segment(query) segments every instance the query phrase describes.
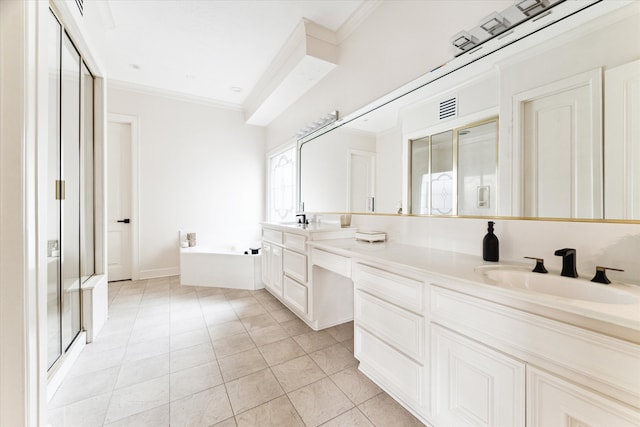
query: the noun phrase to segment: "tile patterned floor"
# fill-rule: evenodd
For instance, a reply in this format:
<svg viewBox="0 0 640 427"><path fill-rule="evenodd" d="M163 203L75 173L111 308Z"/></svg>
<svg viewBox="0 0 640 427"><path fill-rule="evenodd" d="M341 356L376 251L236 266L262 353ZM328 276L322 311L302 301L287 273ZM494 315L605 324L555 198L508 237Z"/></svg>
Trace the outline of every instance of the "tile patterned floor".
<svg viewBox="0 0 640 427"><path fill-rule="evenodd" d="M353 356L353 324L349 323L318 332L313 331L266 291L244 291L179 285L177 277L109 284L110 318L93 344L86 346L72 370L50 402L49 421L53 427L90 426L261 426L418 426L422 424L357 370L357 361Z"/></svg>

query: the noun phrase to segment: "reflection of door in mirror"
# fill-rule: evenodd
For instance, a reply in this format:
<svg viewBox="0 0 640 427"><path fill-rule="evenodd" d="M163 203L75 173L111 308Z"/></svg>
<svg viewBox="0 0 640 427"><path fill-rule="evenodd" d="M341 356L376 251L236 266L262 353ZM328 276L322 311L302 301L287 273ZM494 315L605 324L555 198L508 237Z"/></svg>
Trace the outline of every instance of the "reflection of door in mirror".
<svg viewBox="0 0 640 427"><path fill-rule="evenodd" d="M605 71L605 99L604 103L605 119L604 159L605 163L605 218L610 219L640 219L640 123L638 119L640 115L640 59Z"/></svg>
<svg viewBox="0 0 640 427"><path fill-rule="evenodd" d="M458 195L458 215L485 216L493 216L497 215L497 141L498 123L496 118L488 122L460 129L457 131L458 139L458 158L457 167Z"/></svg>
<svg viewBox="0 0 640 427"><path fill-rule="evenodd" d="M527 99L522 99L523 119L523 164L524 168L523 209L524 216L531 217L575 218L602 218L602 205L601 126L601 97L600 70L598 69L529 91Z"/></svg>
<svg viewBox="0 0 640 427"><path fill-rule="evenodd" d="M375 164L376 158L375 153L371 152L356 150L349 150L348 155L348 170L349 168L348 178L349 182L347 187L349 192L347 210L349 212L375 212Z"/></svg>

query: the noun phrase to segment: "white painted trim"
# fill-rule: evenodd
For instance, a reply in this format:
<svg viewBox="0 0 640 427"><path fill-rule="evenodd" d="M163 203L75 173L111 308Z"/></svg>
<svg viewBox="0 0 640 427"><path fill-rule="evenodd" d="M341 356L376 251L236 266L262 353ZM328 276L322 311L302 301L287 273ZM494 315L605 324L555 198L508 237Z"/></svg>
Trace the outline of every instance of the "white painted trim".
<svg viewBox="0 0 640 427"><path fill-rule="evenodd" d="M140 228L139 223L140 219L139 190L139 143L140 139L139 130L139 120L137 116L109 113L108 116L108 122L129 124L131 127L131 270L132 280L141 280L143 273L140 269Z"/></svg>
<svg viewBox="0 0 640 427"><path fill-rule="evenodd" d="M179 267L169 267L165 268L151 269L143 270L139 271L139 275L137 280L141 280L148 279L164 277L177 276L180 274Z"/></svg>
<svg viewBox="0 0 640 427"><path fill-rule="evenodd" d="M119 80L109 79L109 86L111 89L120 90L151 96L157 96L179 101L208 106L233 111L244 112L243 105L213 100L209 98L177 92L169 90L152 87Z"/></svg>
<svg viewBox="0 0 640 427"><path fill-rule="evenodd" d="M383 0L367 0L362 3L342 25L336 32L337 43L340 44L346 40L383 2Z"/></svg>
<svg viewBox="0 0 640 427"><path fill-rule="evenodd" d="M63 355L64 359L62 362L50 378L47 385L46 390L47 401L50 401L73 366L86 344L86 334L83 330L72 343L71 347Z"/></svg>

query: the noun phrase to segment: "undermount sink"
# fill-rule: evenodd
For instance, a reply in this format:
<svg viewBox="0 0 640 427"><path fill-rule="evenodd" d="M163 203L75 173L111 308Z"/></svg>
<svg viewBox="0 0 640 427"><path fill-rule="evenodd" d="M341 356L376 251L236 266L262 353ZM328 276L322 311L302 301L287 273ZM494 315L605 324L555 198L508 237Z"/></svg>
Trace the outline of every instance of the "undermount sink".
<svg viewBox="0 0 640 427"><path fill-rule="evenodd" d="M526 290L544 294L557 296L565 298L608 304L637 304L638 300L635 296L623 290L617 289L612 286L595 283L585 279L571 278L555 275L537 273L515 269L497 268L493 269L484 269L483 273L491 284L507 288Z"/></svg>

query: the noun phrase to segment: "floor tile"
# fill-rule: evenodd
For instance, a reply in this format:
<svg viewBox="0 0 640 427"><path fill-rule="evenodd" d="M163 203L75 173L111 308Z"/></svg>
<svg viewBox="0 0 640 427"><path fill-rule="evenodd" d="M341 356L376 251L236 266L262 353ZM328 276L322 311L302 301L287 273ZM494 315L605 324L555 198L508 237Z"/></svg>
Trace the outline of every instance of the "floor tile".
<svg viewBox="0 0 640 427"><path fill-rule="evenodd" d="M255 304L244 306L238 307L234 307L234 310L239 318L242 319L268 313L262 306L262 305L256 302Z"/></svg>
<svg viewBox="0 0 640 427"><path fill-rule="evenodd" d="M151 379L167 375L170 373L170 353L164 354L123 364L121 367L115 387L117 389L129 386L135 384L147 381Z"/></svg>
<svg viewBox="0 0 640 427"><path fill-rule="evenodd" d="M108 423L116 421L144 411L164 405L169 403L169 391L170 383L169 374L161 377L120 389L114 391L111 400L105 421Z"/></svg>
<svg viewBox="0 0 640 427"><path fill-rule="evenodd" d="M116 366L120 366L124 357L126 347L122 347L95 352L89 346L85 346L69 373L68 375L72 377L102 370Z"/></svg>
<svg viewBox="0 0 640 427"><path fill-rule="evenodd" d="M307 426L317 426L334 418L352 408L353 404L333 383L329 378L325 378L288 394L289 398ZM389 426L394 425L403 425L399 424L388 423L383 425Z"/></svg>
<svg viewBox="0 0 640 427"><path fill-rule="evenodd" d="M268 365L257 348L256 348L222 358L218 360L221 372L225 382L227 382L240 377L257 371L266 368Z"/></svg>
<svg viewBox="0 0 640 427"><path fill-rule="evenodd" d="M135 414L109 424L105 424L105 427L170 427L170 408L169 403L161 406Z"/></svg>
<svg viewBox="0 0 640 427"><path fill-rule="evenodd" d="M423 426L423 424L398 403L394 400L386 393L382 393L358 406L365 416L376 426L390 425L415 426Z"/></svg>
<svg viewBox="0 0 640 427"><path fill-rule="evenodd" d="M147 358L170 352L170 339L168 336L147 341L130 343L124 356L123 363L128 363L133 361Z"/></svg>
<svg viewBox="0 0 640 427"><path fill-rule="evenodd" d="M216 356L210 343L209 342L170 352L170 366L171 372L176 372L185 369L210 363L216 361Z"/></svg>
<svg viewBox="0 0 640 427"><path fill-rule="evenodd" d="M48 421L52 427L101 427L103 424L111 396L111 392L102 394L61 407L49 412Z"/></svg>
<svg viewBox="0 0 640 427"><path fill-rule="evenodd" d="M333 381L349 398L353 402L358 405L383 392L379 387L363 374L359 371L357 367L353 366L343 370L330 376Z"/></svg>
<svg viewBox="0 0 640 427"><path fill-rule="evenodd" d="M243 331L243 333L221 338L213 340L213 347L218 358L224 357L245 351L256 347L253 341L247 333Z"/></svg>
<svg viewBox="0 0 640 427"><path fill-rule="evenodd" d="M266 327L249 331L251 338L257 346L265 345L271 343L282 340L288 337L287 333L279 324L274 324Z"/></svg>
<svg viewBox="0 0 640 427"><path fill-rule="evenodd" d="M269 369L262 370L226 383L227 391L234 413L238 414L260 405L284 394L280 385Z"/></svg>
<svg viewBox="0 0 640 427"><path fill-rule="evenodd" d="M120 366L65 379L53 397L49 405L50 408L55 408L70 404L81 400L85 400L112 391L115 384Z"/></svg>
<svg viewBox="0 0 640 427"><path fill-rule="evenodd" d="M239 414L236 418L238 427L295 427L299 426L304 427L304 424L295 409L286 396L281 396L246 412Z"/></svg>
<svg viewBox="0 0 640 427"><path fill-rule="evenodd" d="M225 420L215 424L212 426L210 427L237 427L237 425L236 421L234 417L232 417Z"/></svg>
<svg viewBox="0 0 640 427"><path fill-rule="evenodd" d="M291 311L286 308L280 308L272 310L266 309L270 312L269 313L277 322L282 323L291 320L298 318Z"/></svg>
<svg viewBox="0 0 640 427"><path fill-rule="evenodd" d="M371 427L375 426L356 408L354 408L344 413L322 425L322 427ZM398 424L399 427L402 424Z"/></svg>
<svg viewBox="0 0 640 427"><path fill-rule="evenodd" d="M273 317L269 314L262 314L260 315L243 318L241 322L249 333L255 330L263 328L268 326L277 325L277 323Z"/></svg>
<svg viewBox="0 0 640 427"><path fill-rule="evenodd" d="M286 330L288 334L292 337L312 332L313 330L301 320L296 317L294 319L286 321L281 323L281 326Z"/></svg>
<svg viewBox="0 0 640 427"><path fill-rule="evenodd" d="M330 375L340 371L348 367L356 365L358 362L354 357L352 353L347 350L340 344L335 344L335 345L319 350L309 354L310 356L316 363L326 374Z"/></svg>
<svg viewBox="0 0 640 427"><path fill-rule="evenodd" d="M207 364L198 366L171 373L170 378L170 400L173 401L224 383L222 378L217 362Z"/></svg>
<svg viewBox="0 0 640 427"><path fill-rule="evenodd" d="M170 350L173 351L181 349L186 348L205 343L210 343L210 337L208 331L205 329L199 329L187 332L178 335L174 335L170 337Z"/></svg>
<svg viewBox="0 0 640 427"><path fill-rule="evenodd" d="M305 355L272 367L272 371L280 383L283 387L285 391L289 392L317 381L327 376L315 363L309 356Z"/></svg>
<svg viewBox="0 0 640 427"><path fill-rule="evenodd" d="M235 311L229 307L228 309L224 309L208 311L203 310L203 315L205 322L208 326L239 320L239 319Z"/></svg>
<svg viewBox="0 0 640 427"><path fill-rule="evenodd" d="M215 324L209 324L208 329L211 340L215 340L226 337L239 334L247 332L244 326L240 320L234 320L232 321L223 323Z"/></svg>
<svg viewBox="0 0 640 427"><path fill-rule="evenodd" d="M171 427L194 426L210 426L225 420L233 416L231 406L224 385L220 385L172 402L170 405L170 417Z"/></svg>
<svg viewBox="0 0 640 427"><path fill-rule="evenodd" d="M354 325L353 321L334 326L326 329L326 332L333 337L336 341L341 342L349 339L353 339L354 333Z"/></svg>
<svg viewBox="0 0 640 427"><path fill-rule="evenodd" d="M306 355L304 351L292 338L286 338L286 339L258 347L259 350L269 365L271 366L279 364L300 356Z"/></svg>
<svg viewBox="0 0 640 427"><path fill-rule="evenodd" d="M313 331L300 335L292 337L307 353L311 353L318 350L331 346L337 343L337 341L327 333L324 331Z"/></svg>

